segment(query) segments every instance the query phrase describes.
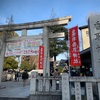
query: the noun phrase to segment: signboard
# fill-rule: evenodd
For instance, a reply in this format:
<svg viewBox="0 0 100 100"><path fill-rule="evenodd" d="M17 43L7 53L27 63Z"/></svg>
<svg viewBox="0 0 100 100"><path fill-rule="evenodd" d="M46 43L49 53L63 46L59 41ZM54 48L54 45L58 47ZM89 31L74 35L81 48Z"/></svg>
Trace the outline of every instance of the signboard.
<svg viewBox="0 0 100 100"><path fill-rule="evenodd" d="M20 55L38 55L39 51L37 50L39 50L39 46L42 45L42 40L38 39L40 40L25 40L17 42L12 42L14 43L8 42L6 45L6 49L5 56L9 56Z"/></svg>
<svg viewBox="0 0 100 100"><path fill-rule="evenodd" d="M39 46L39 58L38 69L43 69L44 56L44 47L43 46Z"/></svg>
<svg viewBox="0 0 100 100"><path fill-rule="evenodd" d="M89 26L89 30L90 40L91 50L91 54L92 62L91 60L92 63L93 73L95 77L100 77L100 15L93 15L89 17L89 23L88 21Z"/></svg>
<svg viewBox="0 0 100 100"><path fill-rule="evenodd" d="M65 37L65 33L63 32L59 32L61 33L51 33L49 34L49 38L59 38L57 37L61 38Z"/></svg>
<svg viewBox="0 0 100 100"><path fill-rule="evenodd" d="M81 66L80 54L79 45L78 31L78 26L76 26L74 27L69 29L69 35L70 47L69 51L70 49L70 65L73 66Z"/></svg>

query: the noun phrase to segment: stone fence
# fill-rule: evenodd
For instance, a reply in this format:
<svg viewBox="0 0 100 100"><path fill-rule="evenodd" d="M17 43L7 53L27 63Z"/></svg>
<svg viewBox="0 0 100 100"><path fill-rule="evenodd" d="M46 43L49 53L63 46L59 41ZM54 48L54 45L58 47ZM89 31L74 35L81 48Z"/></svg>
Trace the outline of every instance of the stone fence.
<svg viewBox="0 0 100 100"><path fill-rule="evenodd" d="M53 98L56 100L100 100L100 79L99 79L92 77L68 77L70 76L66 73L62 73L62 75L58 77L47 77L39 76L38 77L37 72L32 72L31 74L30 91L31 98L30 100L34 99L34 100L42 100L42 98L42 97L41 98L41 99L39 99L39 96L43 96L45 97L43 98L45 98L49 100L53 100ZM55 99L54 97L51 96L55 96ZM37 94L38 97L36 97ZM35 95L35 98L34 97ZM46 97L47 95L47 98ZM46 99L43 99L44 100Z"/></svg>

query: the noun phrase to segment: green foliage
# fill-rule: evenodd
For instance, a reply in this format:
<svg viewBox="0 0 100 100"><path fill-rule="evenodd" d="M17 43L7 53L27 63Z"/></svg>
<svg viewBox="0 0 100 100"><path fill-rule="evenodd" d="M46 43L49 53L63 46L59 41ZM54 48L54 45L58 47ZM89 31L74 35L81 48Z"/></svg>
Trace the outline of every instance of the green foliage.
<svg viewBox="0 0 100 100"><path fill-rule="evenodd" d="M20 68L22 70L28 70L29 71L33 69L33 68L29 63L28 61L22 61Z"/></svg>
<svg viewBox="0 0 100 100"><path fill-rule="evenodd" d="M50 49L49 47L50 53L50 57L57 56L58 56L58 54L62 53L67 51L68 49L66 42L64 39L54 38L55 39L50 39L50 44L49 45Z"/></svg>
<svg viewBox="0 0 100 100"><path fill-rule="evenodd" d="M59 66L58 69L59 72L62 73L63 68Z"/></svg>
<svg viewBox="0 0 100 100"><path fill-rule="evenodd" d="M37 69L35 68L37 67L34 63L33 68L33 69Z"/></svg>
<svg viewBox="0 0 100 100"><path fill-rule="evenodd" d="M11 38L12 37L18 37L19 36L16 32L12 31L10 33Z"/></svg>
<svg viewBox="0 0 100 100"><path fill-rule="evenodd" d="M18 67L18 63L15 59L15 57L11 57L13 56L9 57L5 57L4 62L4 69L17 69Z"/></svg>
<svg viewBox="0 0 100 100"><path fill-rule="evenodd" d="M12 31L6 33L6 37L8 40L9 36L10 38L13 37L18 37L19 36L16 32ZM2 36L2 32L0 32L0 38Z"/></svg>
<svg viewBox="0 0 100 100"><path fill-rule="evenodd" d="M0 32L0 38L2 36L2 32Z"/></svg>
<svg viewBox="0 0 100 100"><path fill-rule="evenodd" d="M68 37L65 39L66 38L56 38L50 39L49 44L50 49L49 47L50 57L55 57L59 55L59 54L67 51L68 49L66 41L66 39L68 39ZM68 36L68 31L69 30L62 26L54 26L49 28L52 30L50 31L54 33L61 32L65 32L66 36Z"/></svg>

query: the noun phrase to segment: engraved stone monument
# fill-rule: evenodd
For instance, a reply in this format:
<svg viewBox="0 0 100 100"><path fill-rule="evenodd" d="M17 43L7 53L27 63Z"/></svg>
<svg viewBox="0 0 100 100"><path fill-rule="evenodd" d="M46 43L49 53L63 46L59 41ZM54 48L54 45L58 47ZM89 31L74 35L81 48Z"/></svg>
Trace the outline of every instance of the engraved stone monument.
<svg viewBox="0 0 100 100"><path fill-rule="evenodd" d="M91 57L92 59L91 58L92 62L91 60L92 64L92 65L94 77L99 78L100 76L100 15L91 15L89 18L88 23L89 27L90 39L91 55Z"/></svg>

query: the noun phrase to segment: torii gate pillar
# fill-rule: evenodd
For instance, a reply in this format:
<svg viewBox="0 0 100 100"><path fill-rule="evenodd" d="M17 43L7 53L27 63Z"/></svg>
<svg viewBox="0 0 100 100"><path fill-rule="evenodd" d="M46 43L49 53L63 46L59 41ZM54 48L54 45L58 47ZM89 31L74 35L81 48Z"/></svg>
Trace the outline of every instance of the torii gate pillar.
<svg viewBox="0 0 100 100"><path fill-rule="evenodd" d="M44 53L44 59L43 72L43 76L47 76L45 75L50 76L50 71L49 58L49 33L48 28L49 27L45 26L43 28L43 39Z"/></svg>
<svg viewBox="0 0 100 100"><path fill-rule="evenodd" d="M1 36L0 43L0 82L1 84L2 76L3 69L4 57L5 53L6 43L5 44L4 39L6 32L7 31L3 31L2 38Z"/></svg>

